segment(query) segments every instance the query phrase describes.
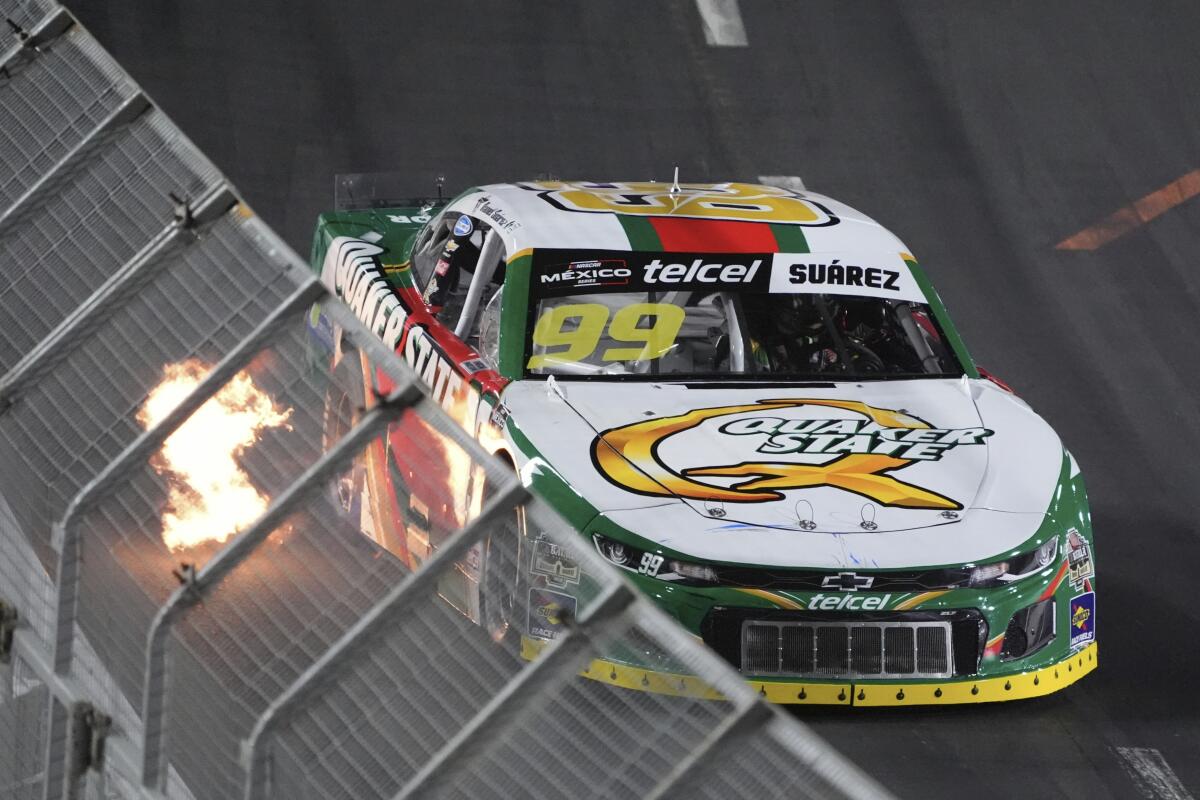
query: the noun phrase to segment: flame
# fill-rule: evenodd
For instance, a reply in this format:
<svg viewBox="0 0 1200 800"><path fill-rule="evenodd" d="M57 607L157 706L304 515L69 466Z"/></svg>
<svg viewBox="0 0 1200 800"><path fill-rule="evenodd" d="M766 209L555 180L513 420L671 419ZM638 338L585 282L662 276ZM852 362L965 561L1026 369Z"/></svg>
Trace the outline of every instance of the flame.
<svg viewBox="0 0 1200 800"><path fill-rule="evenodd" d="M483 494L480 490L483 478L483 471L471 456L449 436L439 432L438 435L447 467L447 484L450 498L455 507L450 511L459 526L465 525L481 511ZM473 426L474 420L466 420L468 406L465 397L456 397L446 410L453 419L464 422L467 426Z"/></svg>
<svg viewBox="0 0 1200 800"><path fill-rule="evenodd" d="M265 429L287 426L293 409L279 410L268 395L257 386L245 370L234 377L185 421L165 442L154 468L172 479L162 521L162 537L168 549L176 551L211 541L222 543L255 521L265 510L269 499L253 487L237 460L243 451L257 442ZM147 430L170 413L204 378L210 367L197 359L166 365L163 379L150 393L136 417Z"/></svg>
<svg viewBox="0 0 1200 800"><path fill-rule="evenodd" d="M474 480L475 466L471 457L449 437L443 435L441 442L448 469L447 474L447 484L449 488L449 496L454 505L452 512L459 525L463 525L474 516L471 512L471 491Z"/></svg>

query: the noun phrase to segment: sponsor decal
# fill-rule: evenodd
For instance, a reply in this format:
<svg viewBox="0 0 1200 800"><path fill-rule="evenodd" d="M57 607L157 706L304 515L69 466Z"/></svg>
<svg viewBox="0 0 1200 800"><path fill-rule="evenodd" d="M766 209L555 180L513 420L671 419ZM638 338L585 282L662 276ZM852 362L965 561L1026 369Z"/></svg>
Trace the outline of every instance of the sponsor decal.
<svg viewBox="0 0 1200 800"><path fill-rule="evenodd" d="M827 589L834 588L844 591L856 591L860 589L868 589L872 586L874 578L870 576L860 576L853 572L841 572L835 575L825 576L822 581L822 588Z"/></svg>
<svg viewBox="0 0 1200 800"><path fill-rule="evenodd" d="M982 444L993 432L984 428L941 429L902 411L877 408L858 401L815 399L779 399L748 404L698 409L675 416L649 419L605 431L592 442L592 462L610 482L638 494L679 497L710 502L754 503L781 500L787 490L830 487L857 494L883 505L917 509L959 510L963 506L952 498L900 480L893 473L920 462L939 460L956 448ZM755 451L769 458L730 464L671 464L663 459L664 446L668 439L725 416L733 418L716 427L719 433L732 437L754 437ZM862 418L759 416L763 413L819 409L836 408Z"/></svg>
<svg viewBox="0 0 1200 800"><path fill-rule="evenodd" d="M378 257L384 250L371 243L349 237L338 237L330 243L322 268L322 280L335 294L346 302L355 315L390 348L399 350L404 359L430 390L432 398L445 410L465 425L473 426L480 397L436 346L433 339L421 327L414 327L405 339L404 332L409 316L392 287L384 278ZM399 344L403 337L404 343L402 349Z"/></svg>
<svg viewBox="0 0 1200 800"><path fill-rule="evenodd" d="M818 419L800 420L769 417L749 417L728 422L718 428L721 433L737 436L766 436L765 440L755 449L763 454L776 455L798 453L866 453L890 455L906 460L938 460L947 450L959 445L980 444L992 431L982 428L949 429L929 428L899 428L882 425L873 420L837 419Z"/></svg>
<svg viewBox="0 0 1200 800"><path fill-rule="evenodd" d="M1090 546L1086 540L1076 529L1072 528L1067 533L1067 551L1069 571L1069 579L1072 586L1077 589L1081 588L1086 580L1095 576L1094 565Z"/></svg>
<svg viewBox="0 0 1200 800"><path fill-rule="evenodd" d="M885 299L925 303L926 299L913 277L910 269L899 253L859 252L840 251L836 253L814 254L777 254L772 257L770 293L821 293L877 297Z"/></svg>
<svg viewBox="0 0 1200 800"><path fill-rule="evenodd" d="M1070 648L1076 649L1087 645L1095 641L1096 631L1096 609L1094 592L1087 592L1071 599L1069 608L1070 618Z"/></svg>
<svg viewBox="0 0 1200 800"><path fill-rule="evenodd" d="M521 228L521 223L511 218L502 210L491 204L491 198L488 194L476 199L475 210L476 214L489 220L496 229L506 232L512 232Z"/></svg>
<svg viewBox="0 0 1200 800"><path fill-rule="evenodd" d="M320 304L314 304L310 312L309 321L309 330L311 338L324 350L328 352L333 352L336 346L333 327L332 323L327 316L322 313Z"/></svg>
<svg viewBox="0 0 1200 800"><path fill-rule="evenodd" d="M708 263L699 258L693 260L689 266L682 263L663 263L660 259L656 258L645 266L644 282L648 284L676 284L680 283L723 284L752 283L764 259L756 259L749 265L738 263L723 263L719 261Z"/></svg>
<svg viewBox="0 0 1200 800"><path fill-rule="evenodd" d="M862 595L848 594L833 595L819 594L813 596L808 602L808 609L813 610L836 611L853 611L882 610L891 598L891 593L885 594Z"/></svg>
<svg viewBox="0 0 1200 800"><path fill-rule="evenodd" d="M738 183L710 184L682 184L676 187L666 183L650 182L577 182L544 181L519 184L524 189L538 193L541 199L560 210L581 213L619 213L625 215L773 223L815 227L834 225L840 221L828 208L801 195L782 188Z"/></svg>
<svg viewBox="0 0 1200 800"><path fill-rule="evenodd" d="M570 595L545 589L531 588L529 592L528 617L528 631L530 635L545 639L555 639L558 633L566 628L566 620L574 616L577 609L577 599Z"/></svg>
<svg viewBox="0 0 1200 800"><path fill-rule="evenodd" d="M357 318L392 349L396 348L401 338L408 315L391 286L385 278L378 256L383 253L383 249L374 244L349 237L336 237L328 246L322 268L322 280L329 289L346 302Z"/></svg>
<svg viewBox="0 0 1200 800"><path fill-rule="evenodd" d="M465 237L470 235L473 231L474 227L470 217L464 214L459 217L453 229L453 235L456 237Z"/></svg>
<svg viewBox="0 0 1200 800"><path fill-rule="evenodd" d="M545 577L547 585L563 588L570 584L576 584L580 582L581 570L576 560L572 558L563 546L541 535L534 543L531 567L531 573Z"/></svg>
<svg viewBox="0 0 1200 800"><path fill-rule="evenodd" d="M432 399L464 426L473 429L481 396L472 390L469 383L440 351L432 338L423 328L414 327L405 340L402 350L403 358L429 388Z"/></svg>
<svg viewBox="0 0 1200 800"><path fill-rule="evenodd" d="M510 411L506 405L502 402L496 404L492 410L490 417L490 423L503 432L507 421L510 415Z"/></svg>
<svg viewBox="0 0 1200 800"><path fill-rule="evenodd" d="M867 287L900 291L898 283L901 273L896 270L840 264L837 258L828 263L792 263L788 268L788 281L793 284L807 284L843 287Z"/></svg>
<svg viewBox="0 0 1200 800"><path fill-rule="evenodd" d="M628 286L632 273L623 259L591 259L589 260L575 261L556 269L552 267L539 276L540 283L553 285L567 284L575 288L593 286Z"/></svg>
<svg viewBox="0 0 1200 800"><path fill-rule="evenodd" d="M468 373L472 373L482 371L489 368L487 362L481 359L472 359L461 362L461 366L462 370Z"/></svg>
<svg viewBox="0 0 1200 800"><path fill-rule="evenodd" d="M420 214L411 215L391 214L387 215L388 220L393 223L400 224L423 224L429 222L431 218L429 214L420 213Z"/></svg>

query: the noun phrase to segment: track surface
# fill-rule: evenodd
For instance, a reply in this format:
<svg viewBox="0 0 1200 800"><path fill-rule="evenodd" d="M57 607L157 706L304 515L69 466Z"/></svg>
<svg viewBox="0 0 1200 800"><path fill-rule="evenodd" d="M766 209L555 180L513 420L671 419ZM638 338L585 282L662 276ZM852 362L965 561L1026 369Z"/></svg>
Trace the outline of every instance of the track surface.
<svg viewBox="0 0 1200 800"><path fill-rule="evenodd" d="M880 712L803 710L799 716L903 797L1134 797L1140 790L1121 767L1115 747L1156 747L1193 795L1200 795L1200 661L1194 641L1200 617L1190 583L1200 555L1194 488L1199 484L1200 274L1200 198L1182 204L1094 252L1059 251L1054 244L1200 166L1200 50L1194 45L1200 7L1184 2L1144 8L1118 2L855 4L741 3L749 48L708 48L694 3L554 4L238 2L191 4L81 0L71 5L84 23L300 252L306 252L314 215L331 206L334 173L396 169L423 192L444 171L449 187L549 173L559 177L661 179L679 162L684 181L799 174L809 186L857 206L900 234L937 284L977 360L1004 378L1057 428L1088 476L1099 549L1102 657L1098 672L1058 696L1001 706Z"/></svg>

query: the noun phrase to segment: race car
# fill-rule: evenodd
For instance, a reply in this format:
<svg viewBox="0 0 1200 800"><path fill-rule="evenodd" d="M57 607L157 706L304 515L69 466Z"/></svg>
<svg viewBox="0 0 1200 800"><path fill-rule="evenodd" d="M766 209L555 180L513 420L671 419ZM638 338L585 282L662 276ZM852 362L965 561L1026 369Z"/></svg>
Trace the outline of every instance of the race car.
<svg viewBox="0 0 1200 800"><path fill-rule="evenodd" d="M900 705L997 701L1048 694L1074 682L1097 666L1095 562L1090 514L1080 468L1050 426L1004 384L975 365L923 270L903 242L867 216L824 195L767 185L535 181L473 187L450 201L336 211L319 217L311 265L364 323L407 361L454 418L524 478L598 553L737 669L768 700L781 703ZM368 535L415 567L480 503L483 489L447 460L445 471L414 468L404 454L422 434L409 430L404 441L384 439L343 481L342 502ZM519 634L522 653L532 659L579 604L579 565L535 531L522 529L513 556L503 560L482 547L461 567L461 584L442 593L498 639ZM634 689L711 697L712 690L648 653L624 649L596 661L585 676ZM309 331L345 373L379 384L317 307ZM364 402L343 392L330 405Z"/></svg>

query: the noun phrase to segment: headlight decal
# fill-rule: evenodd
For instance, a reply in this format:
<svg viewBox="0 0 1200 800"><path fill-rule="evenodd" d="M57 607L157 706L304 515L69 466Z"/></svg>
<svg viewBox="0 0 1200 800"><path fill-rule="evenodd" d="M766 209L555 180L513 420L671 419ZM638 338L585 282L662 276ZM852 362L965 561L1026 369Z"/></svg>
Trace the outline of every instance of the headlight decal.
<svg viewBox="0 0 1200 800"><path fill-rule="evenodd" d="M673 559L669 560L661 554L639 549L612 538L599 534L593 534L592 538L597 550L607 561L623 570L666 581L697 585L715 584L720 580L717 571L711 566Z"/></svg>

